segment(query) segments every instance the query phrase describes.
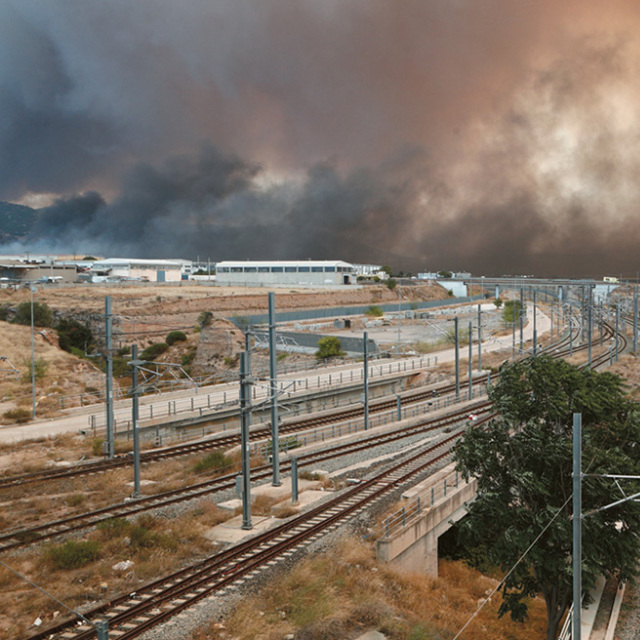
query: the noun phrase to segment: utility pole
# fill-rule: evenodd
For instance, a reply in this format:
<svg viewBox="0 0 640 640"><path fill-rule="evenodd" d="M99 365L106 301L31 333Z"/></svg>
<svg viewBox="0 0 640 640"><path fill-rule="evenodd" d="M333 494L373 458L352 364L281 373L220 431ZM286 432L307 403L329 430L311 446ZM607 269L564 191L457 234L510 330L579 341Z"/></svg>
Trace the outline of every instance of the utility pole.
<svg viewBox="0 0 640 640"><path fill-rule="evenodd" d="M590 369L592 365L592 311L591 288L589 288L587 303L587 313L588 333L587 337L588 341L588 365Z"/></svg>
<svg viewBox="0 0 640 640"><path fill-rule="evenodd" d="M36 393L35 360L35 348L34 325L34 304L33 295L35 290L35 286L30 286L30 306L31 338L31 370L32 392L32 418L36 419Z"/></svg>
<svg viewBox="0 0 640 640"><path fill-rule="evenodd" d="M520 300L519 319L520 341L520 353L522 353L524 348L523 331L524 315L525 311L524 300L524 290L521 286L520 291ZM514 315L514 322L515 320L515 313Z"/></svg>
<svg viewBox="0 0 640 640"><path fill-rule="evenodd" d="M140 497L140 448L138 423L139 417L138 394L138 367L144 364L144 361L137 359L137 345L133 344L131 348L131 359L129 364L132 368L132 421L133 443L134 473L134 486L133 497L136 498Z"/></svg>
<svg viewBox="0 0 640 640"><path fill-rule="evenodd" d="M482 355L482 344L481 321L481 304L479 304L477 309L478 313L478 327L477 331L478 339L478 372L482 372L482 361L481 363Z"/></svg>
<svg viewBox="0 0 640 640"><path fill-rule="evenodd" d="M619 358L619 303L616 303L615 308L615 361L618 362Z"/></svg>
<svg viewBox="0 0 640 640"><path fill-rule="evenodd" d="M364 430L369 430L369 408L368 385L368 332L365 331L363 337L363 359L364 363L363 378L363 393L364 415Z"/></svg>
<svg viewBox="0 0 640 640"><path fill-rule="evenodd" d="M276 330L275 303L275 294L271 291L268 296L269 330L270 380L270 401L271 415L272 437L272 486L280 486L279 441L278 389L277 384Z"/></svg>
<svg viewBox="0 0 640 640"><path fill-rule="evenodd" d="M459 358L459 334L458 325L459 321L457 315L454 319L454 326L455 348L455 396L456 402L459 402L460 386Z"/></svg>
<svg viewBox="0 0 640 640"><path fill-rule="evenodd" d="M401 287L402 286L398 285L398 341L397 352L400 353L401 351L401 315L402 311L401 302Z"/></svg>
<svg viewBox="0 0 640 640"><path fill-rule="evenodd" d="M251 403L251 385L247 365L247 356L246 352L240 352L240 396L241 432L242 484L242 530L252 530L251 513L250 476L249 441L249 432L248 413Z"/></svg>
<svg viewBox="0 0 640 640"><path fill-rule="evenodd" d="M468 355L468 399L472 401L473 395L473 390L472 373L473 361L472 328L472 322L470 319L468 327L469 334Z"/></svg>
<svg viewBox="0 0 640 640"><path fill-rule="evenodd" d="M638 341L638 290L637 285L634 288L634 302L633 325L633 346L634 356L637 357Z"/></svg>
<svg viewBox="0 0 640 640"><path fill-rule="evenodd" d="M573 417L573 544L573 605L572 640L581 640L581 618L582 596L582 485L581 458L581 439L582 415L574 412Z"/></svg>
<svg viewBox="0 0 640 640"><path fill-rule="evenodd" d="M537 293L535 289L533 291L533 352L534 358L537 354L537 325L536 321L537 311Z"/></svg>
<svg viewBox="0 0 640 640"><path fill-rule="evenodd" d="M111 296L105 296L105 330L106 352L106 435L107 455L110 459L114 457L115 451L114 417L113 406L113 355L112 332L112 311Z"/></svg>

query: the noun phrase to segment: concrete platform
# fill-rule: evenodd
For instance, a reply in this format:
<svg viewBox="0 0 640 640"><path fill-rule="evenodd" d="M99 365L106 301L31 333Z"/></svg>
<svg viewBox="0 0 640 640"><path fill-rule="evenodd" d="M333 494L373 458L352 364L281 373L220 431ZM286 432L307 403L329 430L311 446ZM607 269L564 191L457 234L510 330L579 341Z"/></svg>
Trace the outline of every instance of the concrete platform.
<svg viewBox="0 0 640 640"><path fill-rule="evenodd" d="M329 493L320 489L321 481L299 480L299 500L295 505L291 505L291 478L283 478L281 487L276 487L266 484L252 489L252 498L262 495L276 499L281 498L274 505L275 509L279 506L292 506L298 511L302 511L307 507L326 498ZM242 529L242 513L224 522L211 528L203 536L212 542L235 544L243 540L258 534L281 523L282 519L271 516L251 515L252 530ZM233 499L218 504L219 508L231 510L242 509L242 503L241 499Z"/></svg>

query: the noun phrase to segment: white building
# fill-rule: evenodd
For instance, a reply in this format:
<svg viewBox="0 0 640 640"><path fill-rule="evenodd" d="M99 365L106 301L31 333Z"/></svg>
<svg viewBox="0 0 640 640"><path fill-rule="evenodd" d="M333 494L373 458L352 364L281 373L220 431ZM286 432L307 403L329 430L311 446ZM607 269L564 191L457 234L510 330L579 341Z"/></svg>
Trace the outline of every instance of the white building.
<svg viewBox="0 0 640 640"><path fill-rule="evenodd" d="M341 261L318 261L306 260L304 261L226 261L218 262L216 266L217 283L222 285L281 284L291 284L332 285L351 284L355 279L354 268L352 264Z"/></svg>
<svg viewBox="0 0 640 640"><path fill-rule="evenodd" d="M89 271L92 282L144 281L149 282L177 282L182 280L185 267L191 265L191 261L183 260L164 260L146 259L110 258L93 263Z"/></svg>

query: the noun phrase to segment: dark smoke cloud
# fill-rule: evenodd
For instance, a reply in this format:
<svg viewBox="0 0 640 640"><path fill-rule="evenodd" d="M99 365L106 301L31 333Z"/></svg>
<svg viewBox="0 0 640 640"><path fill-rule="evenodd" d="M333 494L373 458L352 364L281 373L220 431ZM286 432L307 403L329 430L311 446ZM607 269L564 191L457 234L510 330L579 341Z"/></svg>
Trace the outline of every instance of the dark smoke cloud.
<svg viewBox="0 0 640 640"><path fill-rule="evenodd" d="M0 5L0 199L19 200L32 194L51 193L62 197L43 212L28 245L33 248L115 255L232 258L337 258L391 263L413 268L554 274L637 271L632 237L640 198L636 150L640 134L637 77L640 48L636 41L640 5L629 0L569 2L488 0L482 2L418 0L390 3L385 0L196 0L80 1L41 3L7 0Z"/></svg>

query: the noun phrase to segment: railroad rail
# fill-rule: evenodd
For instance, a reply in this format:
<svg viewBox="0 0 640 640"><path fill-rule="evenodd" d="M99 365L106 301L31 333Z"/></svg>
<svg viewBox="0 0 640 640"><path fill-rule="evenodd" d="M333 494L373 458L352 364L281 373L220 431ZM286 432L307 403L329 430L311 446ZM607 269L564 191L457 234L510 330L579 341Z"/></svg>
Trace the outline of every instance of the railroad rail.
<svg viewBox="0 0 640 640"><path fill-rule="evenodd" d="M128 640L136 637L196 603L223 590L244 578L253 577L267 566L271 567L319 537L351 520L357 515L427 472L436 463L449 457L452 444L465 432L463 428L454 433L448 434L437 443L428 447L336 496L317 507L245 542L241 543L170 575L139 588L135 592L121 596L83 612L83 616L94 624L104 619L108 620L110 632L120 640ZM88 640L96 636L95 627L70 619L30 636L25 640Z"/></svg>
<svg viewBox="0 0 640 640"><path fill-rule="evenodd" d="M12 550L93 527L102 522L116 518L129 517L151 510L167 507L177 503L209 496L214 493L235 488L237 472L233 472L183 488L124 502L31 527L24 527L0 534L0 552ZM337 444L321 450L301 454L297 457L299 466L307 466L419 435L449 428L468 418L470 410L480 417L490 411L491 403L487 401L482 401L474 405L441 417L429 419L385 433L372 435L365 439ZM252 469L251 473L252 481L267 480L271 474L271 465L263 465ZM284 461L281 467L284 472L290 469L290 461Z"/></svg>

